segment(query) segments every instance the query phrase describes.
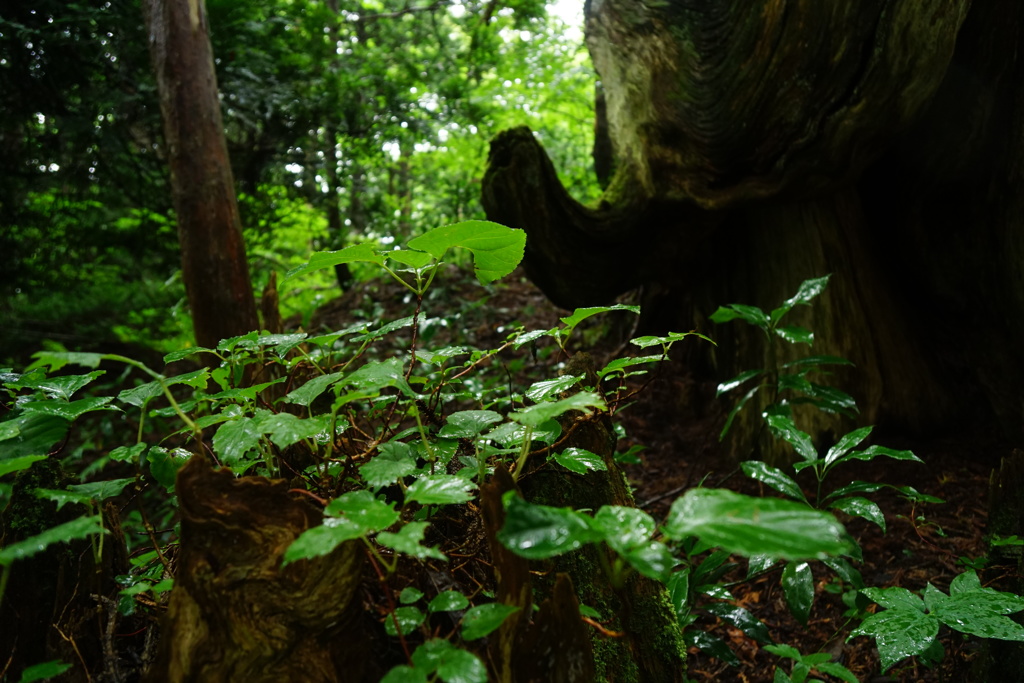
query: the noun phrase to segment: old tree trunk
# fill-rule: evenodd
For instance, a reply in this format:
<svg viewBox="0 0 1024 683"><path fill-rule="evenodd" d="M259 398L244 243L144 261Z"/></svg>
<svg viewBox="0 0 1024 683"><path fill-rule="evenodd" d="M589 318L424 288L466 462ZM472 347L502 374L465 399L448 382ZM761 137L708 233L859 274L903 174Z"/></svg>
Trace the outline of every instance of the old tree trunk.
<svg viewBox="0 0 1024 683"><path fill-rule="evenodd" d="M720 379L761 364L761 341L735 324L714 328L705 318L719 305L737 302L773 307L807 278L834 273L826 294L800 322L816 331L815 353L847 356L857 368L837 381L859 400L861 424L879 423L920 432L954 424L995 429L1013 439L1021 434L1024 326L1024 196L1020 189L1024 154L1024 82L1019 48L1024 5L1016 2L857 0L733 0L716 3L588 0L585 12L588 45L601 82L596 152L611 148L611 172L599 207L583 207L567 196L543 150L526 129L509 130L493 141L483 200L490 219L528 231L526 271L554 302L567 307L604 304L628 290L642 287L645 323L650 331L699 329L713 335L720 346L700 361ZM804 423L814 434L848 426ZM746 411L753 417L737 431L751 436L757 411ZM748 458L752 438L737 440Z"/></svg>

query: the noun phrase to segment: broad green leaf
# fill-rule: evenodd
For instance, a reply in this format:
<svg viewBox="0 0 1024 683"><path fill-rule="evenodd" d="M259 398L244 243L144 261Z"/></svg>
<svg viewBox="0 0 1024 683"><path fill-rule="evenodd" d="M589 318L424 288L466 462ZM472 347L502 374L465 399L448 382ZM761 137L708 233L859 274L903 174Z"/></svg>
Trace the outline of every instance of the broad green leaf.
<svg viewBox="0 0 1024 683"><path fill-rule="evenodd" d="M755 306L740 304L731 304L725 307L721 307L714 312L709 318L716 323L725 323L739 318L750 324L767 331L769 327L769 321L768 317L763 310Z"/></svg>
<svg viewBox="0 0 1024 683"><path fill-rule="evenodd" d="M177 473L187 462L192 455L183 449L168 449L156 447L151 449L147 453L146 459L151 473L158 483L169 491L173 491L175 486Z"/></svg>
<svg viewBox="0 0 1024 683"><path fill-rule="evenodd" d="M81 375L73 375L49 377L36 373L21 375L17 381L4 383L11 388L28 388L41 390L48 398L69 402L73 394L99 377L105 374L105 371L100 370Z"/></svg>
<svg viewBox="0 0 1024 683"><path fill-rule="evenodd" d="M640 307L621 304L617 304L610 306L605 306L578 308L570 315L559 319L570 331L576 327L582 321L592 316L608 312L617 311L626 311L639 315L640 311Z"/></svg>
<svg viewBox="0 0 1024 683"><path fill-rule="evenodd" d="M26 667L22 673L19 683L33 683L37 681L48 680L56 677L70 669L72 665L59 660L53 660Z"/></svg>
<svg viewBox="0 0 1024 683"><path fill-rule="evenodd" d="M126 478L70 485L66 488L70 491L87 496L92 500L99 501L120 495L123 490L129 485L135 483L135 477Z"/></svg>
<svg viewBox="0 0 1024 683"><path fill-rule="evenodd" d="M380 683L428 683L428 673L420 669L411 666L403 665L399 665L394 667L381 679Z"/></svg>
<svg viewBox="0 0 1024 683"><path fill-rule="evenodd" d="M875 445L861 451L853 451L836 461L841 462L849 460L857 460L868 461L878 457L886 457L897 460L906 460L918 462L923 462L912 452L908 450L897 450Z"/></svg>
<svg viewBox="0 0 1024 683"><path fill-rule="evenodd" d="M341 373L329 373L331 374L317 376L296 389L290 392L284 397L284 401L291 403L308 407L312 402L322 394L333 384L341 380L345 376Z"/></svg>
<svg viewBox="0 0 1024 683"><path fill-rule="evenodd" d="M517 267L523 258L527 233L521 230L515 230L489 221L471 220L433 229L407 242L409 248L429 253L438 260L442 260L449 249L457 247L468 249L473 255L475 273L481 283L486 284L509 274Z"/></svg>
<svg viewBox="0 0 1024 683"><path fill-rule="evenodd" d="M860 573L847 559L839 557L834 557L823 560L823 563L835 572L838 577L843 581L858 589L864 589L864 584L863 579Z"/></svg>
<svg viewBox="0 0 1024 683"><path fill-rule="evenodd" d="M39 367L49 367L52 372L56 372L68 365L76 365L91 368L97 368L102 361L109 357L99 353L54 351L40 351L31 356L36 360L26 369L30 371Z"/></svg>
<svg viewBox="0 0 1024 683"><path fill-rule="evenodd" d="M550 330L533 330L526 332L518 332L513 335L514 339L512 343L513 348L518 349L524 345L544 336L557 336L558 329L552 329Z"/></svg>
<svg viewBox="0 0 1024 683"><path fill-rule="evenodd" d="M603 459L598 455L581 448L570 447L561 452L551 456L557 463L569 470L578 474L584 474L588 471L607 471L607 466Z"/></svg>
<svg viewBox="0 0 1024 683"><path fill-rule="evenodd" d="M256 448L262 435L257 419L247 417L241 418L223 423L218 429L213 438L213 445L222 463L230 467L240 463L248 453Z"/></svg>
<svg viewBox="0 0 1024 683"><path fill-rule="evenodd" d="M793 616L803 624L807 625L814 598L814 579L809 564L805 562L791 562L786 565L782 572L781 583L787 604Z"/></svg>
<svg viewBox="0 0 1024 683"><path fill-rule="evenodd" d="M425 619L425 615L419 608L412 606L403 606L395 609L393 613L389 614L385 617L384 624L386 633L391 636L397 636L400 631L403 636L413 632L422 624Z"/></svg>
<svg viewBox="0 0 1024 683"><path fill-rule="evenodd" d="M974 570L969 570L960 574L953 579L950 584L950 595L978 590L982 588L979 578Z"/></svg>
<svg viewBox="0 0 1024 683"><path fill-rule="evenodd" d="M309 439L329 430L331 425L331 414L325 414L310 418L301 418L293 414L281 412L276 414L271 413L259 420L258 428L261 432L269 435L271 441L280 448L285 448L304 439Z"/></svg>
<svg viewBox="0 0 1024 683"><path fill-rule="evenodd" d="M741 468L746 475L765 484L789 497L807 503L806 498L799 485L780 469L759 461L746 461L741 463Z"/></svg>
<svg viewBox="0 0 1024 683"><path fill-rule="evenodd" d="M832 676L848 683L860 683L859 679L846 667L836 662L827 661L816 664L814 667L819 672Z"/></svg>
<svg viewBox="0 0 1024 683"><path fill-rule="evenodd" d="M835 498L860 493L873 493L886 487L886 485L872 482L854 481L847 485L837 489L825 497L826 501Z"/></svg>
<svg viewBox="0 0 1024 683"><path fill-rule="evenodd" d="M792 297L786 300L780 307L773 310L771 314L771 319L773 323L778 323L778 321L797 305L806 305L823 292L827 285L831 275L827 275L819 278L809 279L802 282L796 294Z"/></svg>
<svg viewBox="0 0 1024 683"><path fill-rule="evenodd" d="M607 505L600 508L591 521L592 528L601 533L604 540L617 552L622 552L630 548L644 543L650 539L656 528L656 524L653 518L645 512L637 508Z"/></svg>
<svg viewBox="0 0 1024 683"><path fill-rule="evenodd" d="M790 326L788 327L779 327L775 329L775 333L784 340L790 343L802 343L812 345L814 340L814 333L805 328L797 326Z"/></svg>
<svg viewBox="0 0 1024 683"><path fill-rule="evenodd" d="M641 348L647 348L653 346L671 344L684 339L689 336L695 336L705 340L714 344L712 340L705 336L692 331L687 333L673 332L665 336L642 336L630 340L631 343Z"/></svg>
<svg viewBox="0 0 1024 683"><path fill-rule="evenodd" d="M444 474L422 475L406 489L406 502L416 501L424 505L465 503L473 498L471 491L475 488L475 484L460 476Z"/></svg>
<svg viewBox="0 0 1024 683"><path fill-rule="evenodd" d="M806 461L812 461L818 458L817 451L813 444L810 436L796 427L792 419L781 415L770 415L765 418L775 435L782 438L793 446L799 455Z"/></svg>
<svg viewBox="0 0 1024 683"><path fill-rule="evenodd" d="M744 608L723 602L712 602L703 607L706 611L730 623L761 644L771 643L772 639L766 626L750 612Z"/></svg>
<svg viewBox="0 0 1024 683"><path fill-rule="evenodd" d="M432 671L436 671L438 677L445 683L487 683L487 673L486 668L479 658L468 651L456 648L446 640L436 639L427 642L417 648L412 657L415 665L421 668L428 668ZM420 654L426 650L425 656Z"/></svg>
<svg viewBox="0 0 1024 683"><path fill-rule="evenodd" d="M403 604L410 604L419 601L424 595L424 593L415 587L409 586L402 590L399 596L399 601Z"/></svg>
<svg viewBox="0 0 1024 683"><path fill-rule="evenodd" d="M852 431L844 436L827 452L825 459L825 464L830 465L853 448L859 444L871 434L873 427L869 426Z"/></svg>
<svg viewBox="0 0 1024 683"><path fill-rule="evenodd" d="M446 417L446 423L437 434L442 437L452 439L467 438L474 438L491 425L503 420L503 416L496 412L488 410L468 410L454 413Z"/></svg>
<svg viewBox="0 0 1024 683"><path fill-rule="evenodd" d="M510 419L527 426L536 427L569 411L577 410L588 413L593 409L602 410L607 409L604 401L598 394L591 392L580 392L571 396L557 401L540 403L514 412L509 415Z"/></svg>
<svg viewBox="0 0 1024 683"><path fill-rule="evenodd" d="M112 460L119 462L138 462L138 459L147 448L147 444L141 442L128 446L120 446L112 450L108 453L108 457Z"/></svg>
<svg viewBox="0 0 1024 683"><path fill-rule="evenodd" d="M831 503L830 507L850 515L866 519L876 524L885 532L886 530L886 524L883 512L877 504L865 498L859 497L851 497L837 500Z"/></svg>
<svg viewBox="0 0 1024 683"><path fill-rule="evenodd" d="M684 622L690 613L690 600L689 596L690 584L690 568L684 567L678 571L674 572L670 575L665 583L668 590L670 600L678 622L681 626L685 626Z"/></svg>
<svg viewBox="0 0 1024 683"><path fill-rule="evenodd" d="M653 540L629 548L619 553L636 571L643 575L661 582L665 582L671 571L679 562L665 544Z"/></svg>
<svg viewBox="0 0 1024 683"><path fill-rule="evenodd" d="M359 468L359 472L369 487L377 489L392 484L400 479L413 473L417 468L415 452L410 445L399 442L389 442L381 445L379 453Z"/></svg>
<svg viewBox="0 0 1024 683"><path fill-rule="evenodd" d="M943 602L933 613L936 618L948 626L960 632L985 638L1015 641L1024 641L1024 627L1007 617L999 613L1020 611L1020 606L1000 602L996 599L991 598L979 600L979 596L974 592L955 595Z"/></svg>
<svg viewBox="0 0 1024 683"><path fill-rule="evenodd" d="M35 462L46 459L47 455L32 455L30 456L22 456L10 459L0 460L0 477L13 472L21 471L27 469Z"/></svg>
<svg viewBox="0 0 1024 683"><path fill-rule="evenodd" d="M724 426L719 435L719 441L723 440L736 416L761 387L763 385L756 385L749 390L736 403L730 411L728 415Z"/></svg>
<svg viewBox="0 0 1024 683"><path fill-rule="evenodd" d="M167 387L184 384L193 388L204 388L210 377L210 372L206 367L202 369L165 379L152 381L118 393L118 400L140 408L148 401L157 396L163 395L163 386Z"/></svg>
<svg viewBox="0 0 1024 683"><path fill-rule="evenodd" d="M281 282L283 283L303 273L333 267L341 264L359 262L368 262L383 265L383 257L378 254L373 245L366 243L360 243L335 251L316 252L312 254L308 262L289 271Z"/></svg>
<svg viewBox="0 0 1024 683"><path fill-rule="evenodd" d="M304 333L291 333L287 334L261 334L257 340L257 345L266 347L270 346L275 347L274 352L280 358L282 358L301 343L308 338L308 334Z"/></svg>
<svg viewBox="0 0 1024 683"><path fill-rule="evenodd" d="M809 398L793 402L809 402L826 411L853 417L857 412L856 401L848 394L838 389L810 382L810 388L804 390Z"/></svg>
<svg viewBox="0 0 1024 683"><path fill-rule="evenodd" d="M863 635L875 638L880 657L883 672L905 658L921 654L930 647L935 640L939 630L939 621L934 617L923 613L915 609L891 609L872 615L865 619L859 627L852 632L850 638Z"/></svg>
<svg viewBox="0 0 1024 683"><path fill-rule="evenodd" d="M395 387L408 397L415 397L416 393L411 388L405 378L402 363L398 358L392 358L382 361L370 361L355 371L346 376L344 380L345 384L354 386L364 390L378 390L388 387Z"/></svg>
<svg viewBox="0 0 1024 683"><path fill-rule="evenodd" d="M614 359L597 372L599 378L603 378L616 372L623 372L627 368L643 364L662 362L664 359L664 355L649 355L645 356L630 357Z"/></svg>
<svg viewBox="0 0 1024 683"><path fill-rule="evenodd" d="M0 549L0 565L8 566L14 561L32 556L44 550L49 546L56 543L68 542L85 538L91 535L101 533L109 533L102 525L102 515L80 517L42 532L19 542L14 543Z"/></svg>
<svg viewBox="0 0 1024 683"><path fill-rule="evenodd" d="M880 588L870 587L860 590L867 598L890 610L898 609L925 612L924 601L918 596L906 589L901 587Z"/></svg>
<svg viewBox="0 0 1024 683"><path fill-rule="evenodd" d="M767 571L777 564L778 560L769 556L757 555L749 558L746 577L748 580L762 573Z"/></svg>
<svg viewBox="0 0 1024 683"><path fill-rule="evenodd" d="M507 447L513 447L521 445L524 439L528 438L532 441L537 441L549 444L554 443L563 432L557 420L550 419L537 426L531 428L515 422L507 422L500 425L483 436L485 438Z"/></svg>
<svg viewBox="0 0 1024 683"><path fill-rule="evenodd" d="M56 503L58 512L65 504L75 504L88 505L93 501L87 494L65 490L59 490L38 488L33 491L36 496Z"/></svg>
<svg viewBox="0 0 1024 683"><path fill-rule="evenodd" d="M433 350L421 349L417 349L415 353L417 361L431 365L440 364L446 361L461 355L467 355L472 352L470 348L465 346L454 346Z"/></svg>
<svg viewBox="0 0 1024 683"><path fill-rule="evenodd" d="M918 492L917 490L910 486L903 486L901 487L892 487L908 500L916 502L940 504L945 502L944 500L939 498Z"/></svg>
<svg viewBox="0 0 1024 683"><path fill-rule="evenodd" d="M5 431L12 436L2 441L2 448L0 448L0 461L9 460L26 456L47 455L55 445L62 441L70 424L65 418L37 413L20 414L12 420L5 422Z"/></svg>
<svg viewBox="0 0 1024 683"><path fill-rule="evenodd" d="M795 647L784 644L768 644L763 646L763 649L768 652L777 656L788 658L798 661L802 660L802 655Z"/></svg>
<svg viewBox="0 0 1024 683"><path fill-rule="evenodd" d="M1001 615L1012 614L1024 610L1024 597L1019 596L1012 593L998 591L987 588L980 588L951 594L943 606L943 612L954 613L962 607L969 606L973 611Z"/></svg>
<svg viewBox="0 0 1024 683"><path fill-rule="evenodd" d="M321 525L307 529L292 542L286 550L282 559L282 565L286 565L294 561L328 555L344 542L360 538L366 534L366 529L360 524L346 517L326 517Z"/></svg>
<svg viewBox="0 0 1024 683"><path fill-rule="evenodd" d="M169 353L164 356L163 361L166 364L170 364L200 353L208 352L212 352L212 350L204 347L188 347L190 348L181 349Z"/></svg>
<svg viewBox="0 0 1024 683"><path fill-rule="evenodd" d="M719 384L716 390L716 398L726 393L759 375L763 374L764 370L752 369L741 373L729 381Z"/></svg>
<svg viewBox="0 0 1024 683"><path fill-rule="evenodd" d="M586 544L601 539L601 534L592 528L586 517L569 508L557 508L529 503L511 492L505 495L506 515L505 525L497 534L498 540L515 553L529 559L544 559L575 550Z"/></svg>
<svg viewBox="0 0 1024 683"><path fill-rule="evenodd" d="M415 269L420 269L431 264L435 258L430 254L422 251L406 250L395 250L387 252L384 254L388 259Z"/></svg>
<svg viewBox="0 0 1024 683"><path fill-rule="evenodd" d="M120 410L115 407L108 405L113 401L113 397L108 396L104 397L89 397L70 402L65 402L57 400L43 401L33 401L24 403L20 406L26 414L32 413L55 416L71 421L86 413L101 410Z"/></svg>
<svg viewBox="0 0 1024 683"><path fill-rule="evenodd" d="M583 377L583 375L567 375L555 379L536 382L529 387L524 394L528 398L534 402L538 402L546 400L550 397L559 395L578 383Z"/></svg>
<svg viewBox="0 0 1024 683"><path fill-rule="evenodd" d="M791 560L818 559L847 552L853 548L842 525L830 515L794 501L751 497L720 489L697 489L688 492L673 504L664 527L665 535L677 540L692 535L728 551L748 556L765 555Z"/></svg>
<svg viewBox="0 0 1024 683"><path fill-rule="evenodd" d="M348 521L357 525L363 530L362 536L388 528L399 520L399 513L394 509L394 505L374 497L370 491L364 490L359 490L344 494L330 502L325 510L325 515L346 517Z"/></svg>
<svg viewBox="0 0 1024 683"><path fill-rule="evenodd" d="M396 533L388 532L380 532L377 536L378 542L397 551L419 559L431 558L443 561L447 560L446 556L434 547L421 545L428 524L424 522L409 522Z"/></svg>
<svg viewBox="0 0 1024 683"><path fill-rule="evenodd" d="M506 605L501 603L490 603L471 607L463 616L461 633L464 640L472 640L486 636L498 629L509 616L518 611L518 607Z"/></svg>
<svg viewBox="0 0 1024 683"><path fill-rule="evenodd" d="M469 600L460 592L453 590L450 590L440 593L431 600L428 606L429 612L457 611L464 610L470 605Z"/></svg>

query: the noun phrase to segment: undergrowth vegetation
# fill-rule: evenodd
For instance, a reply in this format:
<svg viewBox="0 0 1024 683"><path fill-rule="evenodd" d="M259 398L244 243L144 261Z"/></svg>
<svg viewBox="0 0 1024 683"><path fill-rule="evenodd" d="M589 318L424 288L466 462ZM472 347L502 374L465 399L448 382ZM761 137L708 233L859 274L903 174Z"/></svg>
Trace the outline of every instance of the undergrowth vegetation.
<svg viewBox="0 0 1024 683"><path fill-rule="evenodd" d="M737 303L716 311L713 321L742 320L765 332L767 367L749 370L719 386L721 395L746 387L725 427L757 392L769 392L765 427L796 452L791 472L754 459L742 463L743 471L781 496L748 496L725 489L695 488L681 495L663 520L620 501L589 509L545 505L525 498L515 486L540 470L568 478L615 477L632 452L604 454L572 445L572 435L597 418L614 420L642 385L644 375L679 343L713 343L695 331L633 338L630 353L599 367L570 362L582 323L612 311L636 315L638 308L624 305L578 309L551 329L510 328L498 346L477 349L463 340L455 318L431 308L433 292L444 288L444 264L461 250L483 286L510 274L523 256L525 235L492 223L471 221L432 230L393 250L366 243L319 253L289 272L285 285L345 263L376 269L408 291L408 316L386 321L375 315L328 333L252 333L223 341L215 348L188 348L165 355L169 375L122 355L45 350L26 369L2 371L5 413L0 426L0 470L8 535L0 552L0 601L12 575L25 560L68 543L100 563L105 545L125 541L132 568L120 576L119 617L163 612L174 583L180 536L176 473L192 459L206 460L239 476L288 479L291 490L322 508L324 521L301 532L276 559L282 567L327 556L344 544L357 543L374 571L381 624L394 662L382 681L487 682L485 644L508 620L531 605L498 600L485 549L468 558L461 549L481 530L461 521L479 514L485 484L508 474L513 483L501 498L505 519L496 539L511 552L532 562L598 546L604 581L618 591L636 574L660 583L685 642L728 661L735 658L727 644L697 627L698 614L712 614L733 624L780 658L774 680L800 682L817 673L855 682L854 674L826 653L805 653L772 637L772 628L736 602L722 578L740 556L747 564L747 580L776 575L793 616L807 624L818 588L810 564L823 563L849 607L849 637L875 637L884 670L909 656L931 664L943 655L936 639L942 625L979 637L1024 640L1024 629L1007 616L1024 609L1024 598L983 587L972 569L952 581L947 594L929 585L921 597L901 587L866 587L856 567L862 550L834 513L866 519L885 530L887 520L868 496L888 485L910 500L933 500L909 487L864 482L840 475L873 458L917 460L913 453L869 443L872 427L857 428L824 450L797 425L792 409L797 403L854 416L857 408L849 394L823 383L842 358L810 355L779 365L773 344L812 344L812 331L781 324L793 308L810 304L827 286L828 276L804 282L792 297L770 312ZM600 606L578 605L595 639L610 638ZM54 675L77 663L52 660L24 673L25 681ZM516 386L528 358L541 358L548 373ZM813 475L810 488L797 482L805 471ZM113 534L110 502L119 521Z"/></svg>

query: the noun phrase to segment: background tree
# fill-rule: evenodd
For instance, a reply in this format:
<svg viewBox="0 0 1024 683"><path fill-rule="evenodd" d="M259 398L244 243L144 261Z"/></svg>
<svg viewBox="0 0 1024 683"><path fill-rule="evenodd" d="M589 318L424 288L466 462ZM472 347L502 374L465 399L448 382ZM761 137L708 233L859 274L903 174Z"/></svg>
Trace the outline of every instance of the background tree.
<svg viewBox="0 0 1024 683"><path fill-rule="evenodd" d="M736 0L697 11L669 3L611 1L586 5L587 43L606 94L607 120L599 123L614 151L615 172L596 210L579 205L561 188L543 151L525 131L513 131L494 140L483 196L490 219L528 230L527 271L554 301L566 307L603 303L632 288L643 287L648 328L707 329L706 315L723 303L742 301L765 306L782 299L803 279L832 272L836 277L808 325L820 333L814 351L848 357L857 364L845 383L854 382L865 420L915 429L997 425L1002 435L1021 436L1021 397L1024 290L1024 208L1017 192L1022 158L1020 31L1024 14L1015 3L925 2L911 6L893 2L755 3ZM741 332L715 328L719 347L707 358L720 378L757 363L755 340ZM754 409L747 434L761 423ZM811 425L819 433L835 424Z"/></svg>

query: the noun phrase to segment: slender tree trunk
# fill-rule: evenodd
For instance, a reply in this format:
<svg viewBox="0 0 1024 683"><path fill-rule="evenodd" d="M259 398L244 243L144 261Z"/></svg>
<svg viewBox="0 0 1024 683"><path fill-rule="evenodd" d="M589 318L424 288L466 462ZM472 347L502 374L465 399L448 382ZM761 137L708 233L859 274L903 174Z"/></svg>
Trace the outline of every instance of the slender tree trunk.
<svg viewBox="0 0 1024 683"><path fill-rule="evenodd" d="M143 11L149 34L152 61L156 73L181 251L183 275L193 319L196 341L200 346L215 347L221 339L242 334L258 328L256 305L249 276L232 173L228 157L209 36L208 18L203 0L143 0Z"/></svg>

